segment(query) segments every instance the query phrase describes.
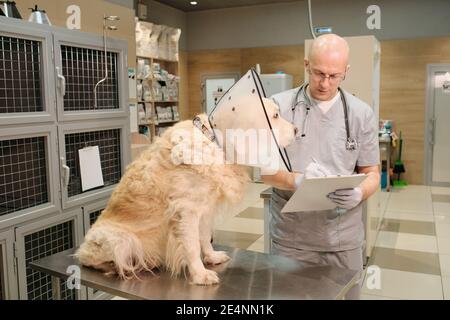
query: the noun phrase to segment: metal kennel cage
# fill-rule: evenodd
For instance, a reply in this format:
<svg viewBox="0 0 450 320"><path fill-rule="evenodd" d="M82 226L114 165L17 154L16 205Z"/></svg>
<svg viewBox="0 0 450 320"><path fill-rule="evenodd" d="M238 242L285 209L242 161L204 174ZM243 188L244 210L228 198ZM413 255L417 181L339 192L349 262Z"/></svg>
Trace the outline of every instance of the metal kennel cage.
<svg viewBox="0 0 450 320"><path fill-rule="evenodd" d="M109 118L127 116L128 98L128 82L126 54L128 45L123 41L108 38L106 59L107 77L105 81L99 84L96 93L96 104L94 90L97 82L105 76L105 55L102 38L96 35L82 33L76 34L62 30L54 33L55 53L55 64L57 72L57 91L58 119L63 120L96 119L100 116Z"/></svg>
<svg viewBox="0 0 450 320"><path fill-rule="evenodd" d="M88 124L82 127L77 124L68 124L59 128L59 139L61 166L64 173L62 177L62 191L63 209L77 205L83 204L89 201L98 200L109 196L116 185L119 181L129 161L130 154L129 150L130 146L128 137L129 125L127 120L111 120L113 121L98 122L94 124ZM99 150L104 186L85 191L82 190L81 175L79 164L79 150L91 146L98 146Z"/></svg>
<svg viewBox="0 0 450 320"><path fill-rule="evenodd" d="M99 201L95 201L95 203L84 206L83 210L84 230L86 234L90 228L96 221L100 215L102 211L106 208L107 204L107 198ZM88 299L93 300L91 299L98 300L102 300L111 299L112 295L99 290L94 289L90 288L87 288L87 293Z"/></svg>
<svg viewBox="0 0 450 320"><path fill-rule="evenodd" d="M13 242L14 237L13 232L10 230L6 232L0 232L0 300L17 299L17 282L14 275Z"/></svg>
<svg viewBox="0 0 450 320"><path fill-rule="evenodd" d="M25 24L20 21L10 21L15 19L0 17L0 124L10 124L50 121L55 120L54 97L55 91L52 64L52 35L47 29L36 28L31 24Z"/></svg>
<svg viewBox="0 0 450 320"><path fill-rule="evenodd" d="M61 214L17 228L16 233L17 244L16 245L18 264L19 286L20 299L37 300L53 300L53 291L51 277L47 274L30 269L27 265L33 261L64 251L78 246L83 236L82 214L80 210L70 212ZM65 282L61 281L61 298L67 300L80 299L86 296L83 290L68 289Z"/></svg>
<svg viewBox="0 0 450 320"><path fill-rule="evenodd" d="M94 101L94 89L95 85L105 72L104 61L104 52L100 50L61 45L61 49L62 73L66 80L66 91L64 97L64 111L72 111L95 110ZM96 108L100 110L109 109L119 109L118 67L117 69L118 60L118 54L114 52L107 52L108 77L105 82L99 86L99 91L97 99L98 104Z"/></svg>
<svg viewBox="0 0 450 320"><path fill-rule="evenodd" d="M102 199L90 204L83 206L83 213L84 229L84 233L86 234L90 228L96 221L102 212L106 207L108 202L108 199Z"/></svg>
<svg viewBox="0 0 450 320"><path fill-rule="evenodd" d="M99 210L94 211L89 214L89 222L91 226L94 224L100 215L103 209L99 209Z"/></svg>
<svg viewBox="0 0 450 320"><path fill-rule="evenodd" d="M53 212L60 207L58 192L57 170L53 169L59 164L56 160L56 130L47 126L36 126L32 128L28 127L16 128L0 128L0 228L10 226L26 220L36 218L42 215Z"/></svg>
<svg viewBox="0 0 450 320"><path fill-rule="evenodd" d="M121 177L130 159L127 57L127 42L109 38L105 56L102 36L57 27L32 23L22 20L0 17L0 275L0 298L51 299L53 293L49 276L29 269L28 262L77 246L83 237L85 220L80 210L94 205L106 205L106 200ZM104 186L82 192L78 150L89 146L99 146ZM61 289L62 296L66 299L87 297L87 291L83 289L76 292L70 291L63 285ZM90 211L89 223L97 218L99 208ZM104 77L106 61L108 78L97 85L94 102L94 87Z"/></svg>

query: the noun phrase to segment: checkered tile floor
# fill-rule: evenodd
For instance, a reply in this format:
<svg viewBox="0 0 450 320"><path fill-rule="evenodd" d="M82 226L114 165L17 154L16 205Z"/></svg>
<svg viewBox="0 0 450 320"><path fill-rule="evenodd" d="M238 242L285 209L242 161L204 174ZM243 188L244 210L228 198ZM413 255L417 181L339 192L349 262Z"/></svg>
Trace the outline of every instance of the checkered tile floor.
<svg viewBox="0 0 450 320"><path fill-rule="evenodd" d="M381 285L379 289L371 289L367 286L363 286L361 299L450 299L450 188L442 188L423 186L409 186L401 189L395 189L388 193L383 192L381 197L382 201L381 206L385 210L384 218L369 265L374 265L379 267L381 271ZM263 201L259 197L259 193L268 187L263 184L252 184L242 203L237 207L232 209L229 215L216 223L214 238L215 243L262 252L264 251L263 218Z"/></svg>

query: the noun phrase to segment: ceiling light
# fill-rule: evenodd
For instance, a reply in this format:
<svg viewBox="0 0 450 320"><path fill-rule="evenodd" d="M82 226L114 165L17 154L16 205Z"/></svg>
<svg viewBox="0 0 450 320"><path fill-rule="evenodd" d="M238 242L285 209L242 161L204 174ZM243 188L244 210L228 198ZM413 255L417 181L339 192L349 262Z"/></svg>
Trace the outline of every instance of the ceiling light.
<svg viewBox="0 0 450 320"><path fill-rule="evenodd" d="M195 6L196 5L199 3L196 1L190 1L190 4Z"/></svg>

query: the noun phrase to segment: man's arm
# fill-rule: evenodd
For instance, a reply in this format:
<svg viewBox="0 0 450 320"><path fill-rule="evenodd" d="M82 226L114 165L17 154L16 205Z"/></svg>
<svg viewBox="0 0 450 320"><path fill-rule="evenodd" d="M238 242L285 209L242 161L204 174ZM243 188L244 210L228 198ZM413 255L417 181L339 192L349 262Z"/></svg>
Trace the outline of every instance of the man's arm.
<svg viewBox="0 0 450 320"><path fill-rule="evenodd" d="M368 198L377 190L380 183L380 176L379 167L378 165L376 166L357 167L358 174L359 173L363 173L368 175L368 176L359 186L362 192L363 196L363 200L366 200Z"/></svg>
<svg viewBox="0 0 450 320"><path fill-rule="evenodd" d="M281 171L277 171L275 174L269 175L261 175L261 178L264 183L275 187L279 189L288 190L294 190L297 188L296 183L296 179L300 177L301 175L300 173L294 172Z"/></svg>

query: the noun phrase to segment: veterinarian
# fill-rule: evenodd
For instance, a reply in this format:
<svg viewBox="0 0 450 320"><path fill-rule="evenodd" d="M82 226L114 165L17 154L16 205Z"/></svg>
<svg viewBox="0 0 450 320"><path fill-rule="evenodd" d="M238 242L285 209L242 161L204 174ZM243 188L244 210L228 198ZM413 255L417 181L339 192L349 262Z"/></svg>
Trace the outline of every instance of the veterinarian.
<svg viewBox="0 0 450 320"><path fill-rule="evenodd" d="M321 265L328 265L363 271L363 261L364 228L362 217L362 202L371 196L379 186L379 148L377 124L372 109L365 103L344 90L340 91L339 86L348 72L349 47L345 39L333 34L327 34L316 38L312 43L308 57L304 61L305 70L309 73L309 83L297 88L274 95L272 99L279 105L282 117L292 122L298 129L295 141L287 149L294 173L279 171L275 174L268 174L262 171L262 178L265 183L274 186L270 207L271 215L270 231L272 240L270 252ZM328 196L339 207L333 210L282 214L281 210L303 178L331 175L347 175L356 173L364 173L369 176L356 188L349 190L337 190ZM346 299L359 299L361 280L359 285L355 285L347 294ZM348 114L347 121L344 113Z"/></svg>

